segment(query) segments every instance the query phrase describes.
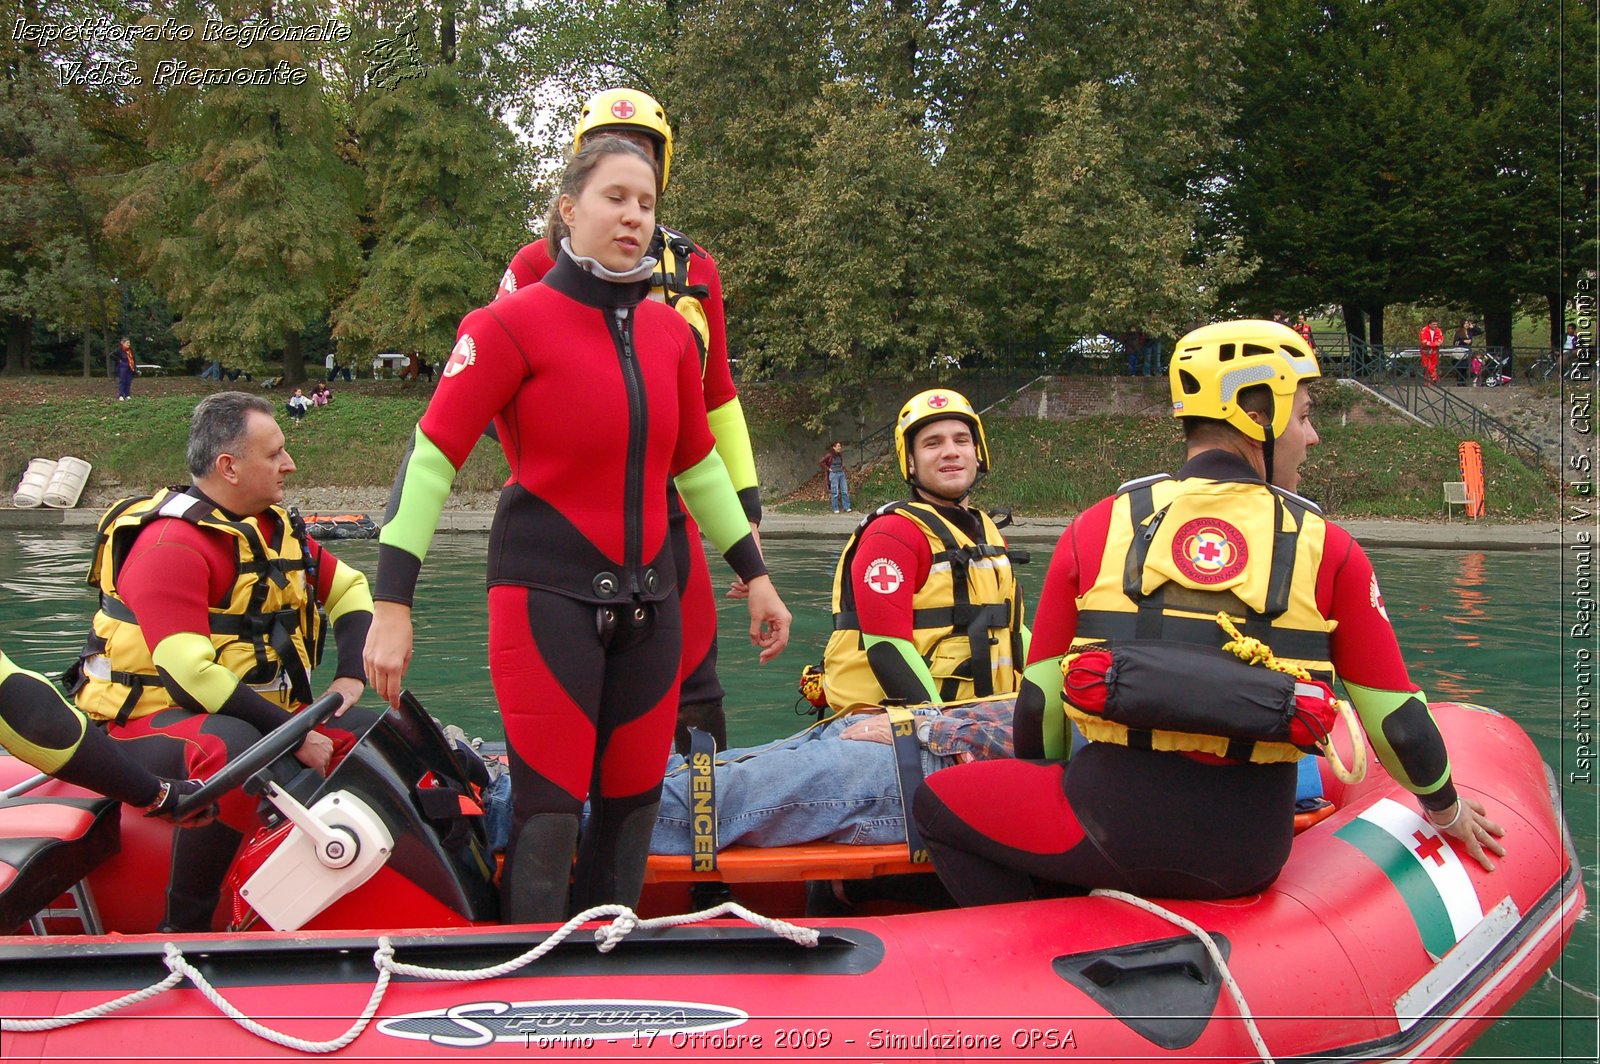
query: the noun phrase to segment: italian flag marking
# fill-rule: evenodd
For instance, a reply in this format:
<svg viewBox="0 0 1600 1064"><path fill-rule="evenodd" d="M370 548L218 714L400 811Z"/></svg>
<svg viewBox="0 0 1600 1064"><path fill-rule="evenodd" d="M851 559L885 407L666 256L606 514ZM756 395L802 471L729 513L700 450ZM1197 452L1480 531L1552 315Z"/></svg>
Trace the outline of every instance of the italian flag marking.
<svg viewBox="0 0 1600 1064"><path fill-rule="evenodd" d="M1355 847L1375 863L1400 893L1416 924L1426 949L1434 958L1442 957L1482 919L1482 907L1463 865L1446 840L1424 817L1403 804L1385 797L1334 834Z"/></svg>

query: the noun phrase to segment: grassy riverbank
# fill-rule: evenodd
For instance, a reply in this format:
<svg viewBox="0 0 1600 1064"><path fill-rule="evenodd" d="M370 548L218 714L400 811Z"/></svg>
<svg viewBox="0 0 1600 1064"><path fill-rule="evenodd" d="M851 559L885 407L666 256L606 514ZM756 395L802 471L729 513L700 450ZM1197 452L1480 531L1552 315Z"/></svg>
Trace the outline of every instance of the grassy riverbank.
<svg viewBox="0 0 1600 1064"><path fill-rule="evenodd" d="M0 478L9 497L30 457L76 454L95 464L91 488L130 491L182 479L184 443L189 413L209 386L194 379L137 380L134 400L118 404L104 379L0 377ZM995 469L980 489L982 503L1037 515L1075 513L1128 478L1173 467L1181 438L1171 419L1099 414L1062 421L995 416L986 420ZM1427 519L1441 517L1441 481L1459 479L1456 434L1380 418L1351 399L1346 389L1320 387L1318 423L1323 442L1306 465L1301 489L1343 518ZM299 470L294 481L301 487L385 488L390 484L431 388L365 381L337 387L334 404L313 413L300 427L285 427ZM1491 445L1484 444L1490 517L1499 521L1552 520L1559 517L1555 478L1528 469ZM852 493L858 511L904 494L889 459L852 476ZM457 479L460 491L493 491L503 482L506 468L497 447L481 445ZM814 483L788 500L769 500L768 505L804 512L827 508ZM755 439L773 438L775 426L754 425ZM746 405L759 418L762 403ZM282 390L266 393L281 404Z"/></svg>

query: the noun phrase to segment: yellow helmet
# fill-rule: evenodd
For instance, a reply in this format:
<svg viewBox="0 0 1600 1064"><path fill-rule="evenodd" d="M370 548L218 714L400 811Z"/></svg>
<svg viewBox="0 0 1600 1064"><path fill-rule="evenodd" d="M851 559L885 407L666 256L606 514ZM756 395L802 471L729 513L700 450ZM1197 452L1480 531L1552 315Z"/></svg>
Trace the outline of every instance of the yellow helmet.
<svg viewBox="0 0 1600 1064"><path fill-rule="evenodd" d="M573 143L574 154L580 149L585 138L595 132L630 131L644 133L656 142L661 190L666 189L673 149L672 132L663 108L652 96L641 91L625 88L616 88L599 92L582 105Z"/></svg>
<svg viewBox="0 0 1600 1064"><path fill-rule="evenodd" d="M1243 389L1264 383L1274 394L1271 430L1274 438L1281 436L1291 420L1294 395L1302 381L1321 376L1315 355L1303 338L1290 327L1273 321L1248 319L1215 323L1192 331L1178 341L1169 368L1169 381L1174 417L1202 417L1223 420L1253 440L1264 441L1267 431L1235 402Z"/></svg>
<svg viewBox="0 0 1600 1064"><path fill-rule="evenodd" d="M989 454L981 419L968 400L961 394L949 389L937 388L924 391L910 398L901 408L895 425L894 438L899 470L903 478L912 483L912 476L909 459L910 442L918 429L929 422L950 418L956 418L967 422L974 430L979 472L980 476L989 470Z"/></svg>

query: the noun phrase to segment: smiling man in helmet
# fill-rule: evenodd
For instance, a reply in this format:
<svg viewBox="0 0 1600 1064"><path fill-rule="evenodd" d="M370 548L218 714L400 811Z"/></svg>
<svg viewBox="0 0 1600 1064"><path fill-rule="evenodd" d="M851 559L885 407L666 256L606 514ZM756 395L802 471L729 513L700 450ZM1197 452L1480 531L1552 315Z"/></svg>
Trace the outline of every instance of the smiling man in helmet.
<svg viewBox="0 0 1600 1064"><path fill-rule="evenodd" d="M1289 855L1298 759L1321 735L1242 727L1250 709L1241 693L1268 688L1311 721L1330 709L1335 668L1384 767L1417 798L1431 830L1457 839L1489 871L1503 833L1477 801L1457 794L1443 738L1406 670L1370 564L1357 542L1294 492L1308 449L1317 443L1307 382L1321 373L1304 339L1279 322L1248 320L1206 325L1179 340L1169 371L1174 415L1183 420L1187 459L1175 478L1163 475L1130 482L1076 518L1058 544L1044 587L1013 726L1018 759L960 765L929 777L913 802L914 817L944 883L963 905L1030 899L1039 881L1168 897L1222 898L1260 891L1275 878ZM1266 644L1280 665L1302 672L1300 680L1242 661L1221 648L1237 638L1228 628ZM1091 740L1068 761L1068 718Z"/></svg>
<svg viewBox="0 0 1600 1064"><path fill-rule="evenodd" d="M989 467L989 453L981 421L965 396L941 387L917 394L902 407L894 427L898 469L913 490L910 499L885 505L865 517L845 547L836 570L833 593L834 630L824 654L824 689L833 712L854 712L887 704L919 705L1004 695L1016 691L1024 637L1022 604L1005 543L992 518L969 504L969 493Z"/></svg>
<svg viewBox="0 0 1600 1064"><path fill-rule="evenodd" d="M759 529L761 513L757 473L749 432L729 366L721 282L714 258L685 234L658 223L646 255L655 261L650 298L671 305L688 323L700 349L705 406L716 449L728 471L753 532ZM717 676L716 603L699 531L669 489L669 520L682 604L683 654L676 745L681 753L688 754L688 728L693 726L711 735L719 748L727 747L724 693ZM612 88L596 94L583 104L573 142L574 153L592 136L617 136L635 143L657 158L662 194L667 189L674 139L664 108L649 94L630 88ZM525 246L514 256L501 281L497 297L538 282L554 264L555 250L543 239ZM735 582L733 594L743 594L743 583Z"/></svg>

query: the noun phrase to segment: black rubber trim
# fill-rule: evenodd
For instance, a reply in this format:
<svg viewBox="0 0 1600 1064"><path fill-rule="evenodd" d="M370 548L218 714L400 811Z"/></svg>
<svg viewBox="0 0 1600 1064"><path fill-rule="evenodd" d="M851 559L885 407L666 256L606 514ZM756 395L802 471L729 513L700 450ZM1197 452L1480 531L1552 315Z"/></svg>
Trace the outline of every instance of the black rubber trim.
<svg viewBox="0 0 1600 1064"><path fill-rule="evenodd" d="M860 975L878 967L887 953L882 939L866 931L837 927L822 930L816 948L799 946L758 928L693 926L632 933L625 945L627 975L763 975L818 976ZM378 932L367 935L308 940L301 935L245 935L231 939L180 935L176 940L188 959L218 987L295 985L370 984L375 976L371 961ZM130 990L145 987L165 972L163 945L167 938L152 936L136 941L109 938L92 942L0 945L0 992L62 992L70 990ZM391 938L401 961L431 966L466 969L501 963L523 953L546 935L496 929L480 932L468 928L451 935L396 935ZM599 954L586 934L567 939L538 962L507 978L527 980L619 975L619 957ZM418 981L398 975L396 981Z"/></svg>

